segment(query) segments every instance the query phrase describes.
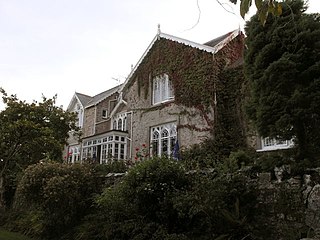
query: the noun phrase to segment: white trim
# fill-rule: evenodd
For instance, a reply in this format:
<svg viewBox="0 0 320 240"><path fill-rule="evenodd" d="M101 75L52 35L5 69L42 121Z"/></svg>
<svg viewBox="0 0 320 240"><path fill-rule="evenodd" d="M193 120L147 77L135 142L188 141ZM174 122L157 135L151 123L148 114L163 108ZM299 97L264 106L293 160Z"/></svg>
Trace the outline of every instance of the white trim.
<svg viewBox="0 0 320 240"><path fill-rule="evenodd" d="M278 140L270 138L266 137L268 138L260 138L261 144L261 149L258 149L257 152L270 151L288 149L293 147L294 145L294 144L293 140L286 140L282 142L284 143L279 143L277 142ZM266 146L265 141L269 141L273 144L269 144L267 145Z"/></svg>

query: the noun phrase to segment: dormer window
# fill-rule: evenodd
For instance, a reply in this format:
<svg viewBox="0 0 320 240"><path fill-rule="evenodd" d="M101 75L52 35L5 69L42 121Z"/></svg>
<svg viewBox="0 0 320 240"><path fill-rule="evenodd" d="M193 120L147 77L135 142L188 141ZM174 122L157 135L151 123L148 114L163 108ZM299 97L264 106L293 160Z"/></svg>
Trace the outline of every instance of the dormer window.
<svg viewBox="0 0 320 240"><path fill-rule="evenodd" d="M102 118L107 118L108 117L108 113L106 109L105 109L103 110L102 111Z"/></svg>
<svg viewBox="0 0 320 240"><path fill-rule="evenodd" d="M153 105L168 101L173 99L174 98L173 87L168 75L166 74L156 76L153 80Z"/></svg>

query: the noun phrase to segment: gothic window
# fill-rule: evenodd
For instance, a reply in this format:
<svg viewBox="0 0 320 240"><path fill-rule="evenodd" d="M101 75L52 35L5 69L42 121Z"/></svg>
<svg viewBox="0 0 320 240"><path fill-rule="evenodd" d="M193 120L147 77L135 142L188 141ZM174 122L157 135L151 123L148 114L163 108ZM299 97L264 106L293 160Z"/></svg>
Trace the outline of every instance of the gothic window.
<svg viewBox="0 0 320 240"><path fill-rule="evenodd" d="M177 137L176 127L175 123L169 123L160 126L152 127L151 130L151 138L152 156L158 156L165 155L171 157Z"/></svg>

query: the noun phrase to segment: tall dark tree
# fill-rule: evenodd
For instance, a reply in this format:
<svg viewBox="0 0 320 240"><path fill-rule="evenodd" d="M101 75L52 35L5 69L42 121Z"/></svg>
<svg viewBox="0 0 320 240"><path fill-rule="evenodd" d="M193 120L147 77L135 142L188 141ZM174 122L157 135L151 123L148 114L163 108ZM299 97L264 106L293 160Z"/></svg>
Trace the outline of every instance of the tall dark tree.
<svg viewBox="0 0 320 240"><path fill-rule="evenodd" d="M261 136L285 139L295 139L299 158L314 158L319 151L320 141L320 14L305 14L306 7L303 0L289 0L282 4L283 14L277 17L269 16L264 27L260 24L257 15L253 16L246 26L247 37L246 42L247 50L245 54L245 74L251 88L251 99L248 105L248 114L255 124Z"/></svg>
<svg viewBox="0 0 320 240"><path fill-rule="evenodd" d="M10 184L15 182L16 175L29 165L44 159L62 161L62 151L68 137L68 133L71 129L75 129L75 115L65 111L59 107L55 106L56 97L49 99L43 97L42 102L29 104L24 101L20 101L15 95L9 96L2 88L1 91L6 108L0 112L0 207L4 207L4 191L10 189Z"/></svg>

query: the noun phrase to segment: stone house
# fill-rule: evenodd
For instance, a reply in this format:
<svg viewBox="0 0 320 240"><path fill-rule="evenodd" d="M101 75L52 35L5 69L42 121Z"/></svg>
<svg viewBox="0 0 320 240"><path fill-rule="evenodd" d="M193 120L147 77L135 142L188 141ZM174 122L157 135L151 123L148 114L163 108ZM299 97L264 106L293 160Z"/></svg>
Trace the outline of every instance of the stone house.
<svg viewBox="0 0 320 240"><path fill-rule="evenodd" d="M129 135L131 152L128 158L141 158L141 150L152 156L166 155L174 158L177 147L186 148L202 142L210 136L215 125L215 96L217 89L215 89L215 73L225 67L234 65L242 58L243 50L243 35L238 29L220 37L203 44L196 43L160 32L156 35L122 86L120 100L125 100L117 106L125 106L126 111L130 113ZM223 54L223 65L215 58Z"/></svg>
<svg viewBox="0 0 320 240"><path fill-rule="evenodd" d="M76 92L69 105L68 110L78 113L78 125L83 130L79 139L70 138L70 142L65 154L69 162L92 160L101 163L114 159L131 159L165 155L172 157L177 157L178 150L188 148L211 137L218 123L217 102L222 101L219 97L223 88L227 88L227 80L221 81L218 76L226 69L232 69L241 66L243 60L244 42L244 36L240 30L233 31L203 44L193 42L163 33L158 28L158 32L145 51L123 84L92 97L77 93ZM259 150L270 150L277 149L277 145L284 148L288 147L290 143L279 143L272 139L267 139L254 138L255 143L251 144ZM231 100L229 95L229 102L237 102L236 98Z"/></svg>
<svg viewBox="0 0 320 240"><path fill-rule="evenodd" d="M102 163L107 161L109 155L116 156L120 159L125 159L126 156L120 154L120 151L125 152L120 142L125 142L124 137L127 135L121 131L113 131L113 127L110 115L116 105L121 85L98 94L93 97L78 93L75 93L67 109L69 111L75 112L77 115L78 121L76 125L80 128L80 134L75 135L72 131L68 140L68 145L64 152L64 158L71 163L88 160L88 159Z"/></svg>
<svg viewBox="0 0 320 240"><path fill-rule="evenodd" d="M215 96L216 92L215 81L216 74L223 68L234 65L241 60L243 52L243 34L238 30L229 33L203 44L193 42L163 33L159 29L156 35L138 62L122 85L91 97L76 93L69 105L68 110L77 112L82 134L77 143L72 137L65 156L71 162L89 159L102 163L112 159L133 159L138 156L149 154L153 156L167 155L173 157L174 149L179 147L186 148L201 142L210 136L215 123ZM223 55L223 62L216 60L218 55Z"/></svg>

